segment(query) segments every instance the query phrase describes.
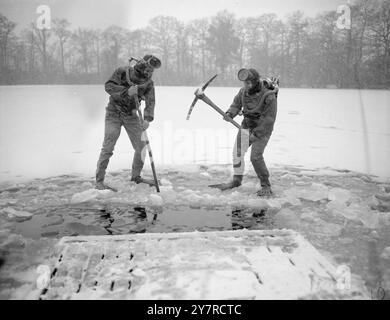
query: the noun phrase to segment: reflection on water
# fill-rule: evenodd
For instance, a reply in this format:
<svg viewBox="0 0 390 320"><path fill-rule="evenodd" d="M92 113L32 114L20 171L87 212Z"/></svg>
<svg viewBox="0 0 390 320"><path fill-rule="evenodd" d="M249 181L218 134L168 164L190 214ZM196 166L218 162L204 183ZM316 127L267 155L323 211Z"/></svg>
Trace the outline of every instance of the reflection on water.
<svg viewBox="0 0 390 320"><path fill-rule="evenodd" d="M232 229L234 230L246 228L244 229L253 229L257 230L266 229L272 229L276 228L275 222L271 215L268 214L266 209L244 208L234 208L231 215Z"/></svg>
<svg viewBox="0 0 390 320"><path fill-rule="evenodd" d="M15 224L14 231L26 237L37 239L41 237L52 237L59 238L63 236L90 235L112 235L151 232L178 232L205 231L248 229L271 229L277 227L272 218L265 209L235 208L217 208L185 207L181 206L164 208L160 207L148 207L130 206L123 204L110 204L100 205L86 203L82 204L40 208L35 212L31 220Z"/></svg>

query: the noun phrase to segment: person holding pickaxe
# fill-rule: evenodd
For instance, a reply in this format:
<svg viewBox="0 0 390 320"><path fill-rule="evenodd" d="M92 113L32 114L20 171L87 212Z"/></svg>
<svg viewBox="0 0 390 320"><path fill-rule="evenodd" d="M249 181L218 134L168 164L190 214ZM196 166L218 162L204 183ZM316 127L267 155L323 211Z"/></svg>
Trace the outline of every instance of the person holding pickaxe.
<svg viewBox="0 0 390 320"><path fill-rule="evenodd" d="M264 160L263 153L272 133L277 113L277 98L279 81L277 78L267 79L261 79L259 73L254 69L241 69L238 73L238 77L244 84L235 97L232 104L228 110L224 112L218 107L203 93L210 81L203 87L195 92L195 98L188 114L187 119L191 113L194 105L199 98L209 105L223 116L225 120L236 126L239 130L236 139L233 154L233 167L234 175L231 182L219 184L209 186L223 190L239 187L242 183L245 166L244 158L246 153L250 146L252 146L251 155L250 159L257 175L260 180L261 188L257 193L258 196L272 196L272 191L269 179L269 172ZM232 119L240 113L244 116L241 126Z"/></svg>
<svg viewBox="0 0 390 320"><path fill-rule="evenodd" d="M152 77L154 70L160 68L161 62L158 58L152 55L145 55L141 60L131 59L137 61L134 67L130 66L122 67L116 69L112 76L105 84L105 90L110 96L108 105L106 109L104 141L97 164L96 175L96 190L110 189L116 191L114 188L107 186L104 182L105 175L108 164L123 125L129 137L135 152L133 160L131 180L138 184L145 183L158 188L158 184L154 180L142 178L141 173L144 163L142 153L148 141L142 139L144 131L149 127L149 123L153 121L154 117L155 97L155 91ZM141 100L145 100L145 106L143 119L140 119L139 104Z"/></svg>

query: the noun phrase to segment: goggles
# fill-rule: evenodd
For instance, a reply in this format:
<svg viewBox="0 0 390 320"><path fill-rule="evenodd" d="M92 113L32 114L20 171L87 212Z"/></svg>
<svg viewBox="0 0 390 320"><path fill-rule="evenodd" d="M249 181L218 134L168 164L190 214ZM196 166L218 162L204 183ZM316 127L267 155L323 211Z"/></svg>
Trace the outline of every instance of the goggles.
<svg viewBox="0 0 390 320"><path fill-rule="evenodd" d="M131 58L129 61L130 62L134 60L135 61L136 61L138 65L138 63L143 64L153 69L157 69L161 67L161 60L154 56L152 56L146 60L142 59L139 59L132 57Z"/></svg>
<svg viewBox="0 0 390 320"><path fill-rule="evenodd" d="M245 68L243 68L239 70L237 75L239 80L242 81L253 80L255 77L251 71Z"/></svg>
<svg viewBox="0 0 390 320"><path fill-rule="evenodd" d="M161 62L157 57L153 56L149 58L146 62L148 65L155 69L157 69L161 67Z"/></svg>

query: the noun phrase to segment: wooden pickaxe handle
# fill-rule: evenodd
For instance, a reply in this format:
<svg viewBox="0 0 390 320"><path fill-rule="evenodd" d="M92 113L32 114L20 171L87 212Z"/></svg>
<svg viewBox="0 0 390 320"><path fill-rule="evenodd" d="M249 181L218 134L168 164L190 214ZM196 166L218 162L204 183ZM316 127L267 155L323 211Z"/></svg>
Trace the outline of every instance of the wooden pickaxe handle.
<svg viewBox="0 0 390 320"><path fill-rule="evenodd" d="M197 95L197 98L203 101L207 104L209 105L224 117L226 116L226 113L216 105L203 93L204 94ZM233 124L236 128L241 129L241 127L237 122L232 119L230 119L229 122Z"/></svg>

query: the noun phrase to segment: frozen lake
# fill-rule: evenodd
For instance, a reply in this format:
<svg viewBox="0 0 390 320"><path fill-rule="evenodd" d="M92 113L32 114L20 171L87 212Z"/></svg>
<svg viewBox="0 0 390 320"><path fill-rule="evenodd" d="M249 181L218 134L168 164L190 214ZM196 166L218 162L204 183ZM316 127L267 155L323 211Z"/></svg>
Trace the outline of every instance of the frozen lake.
<svg viewBox="0 0 390 320"><path fill-rule="evenodd" d="M0 86L0 181L16 181L62 174L83 173L93 177L103 138L105 109L108 98L102 85L52 86ZM390 91L368 90L282 89L278 99L278 115L274 132L265 153L265 158L270 167L274 165L296 165L308 168L330 167L338 169L347 169L386 177L390 177ZM189 164L223 164L230 163L236 128L222 120L219 114L201 101L197 103L189 121L185 120L195 87L157 87L155 119L148 131L157 166ZM108 169L114 170L130 168L133 151L126 133L123 129ZM239 88L222 88L210 87L205 94L225 111ZM147 159L146 167L150 167Z"/></svg>

